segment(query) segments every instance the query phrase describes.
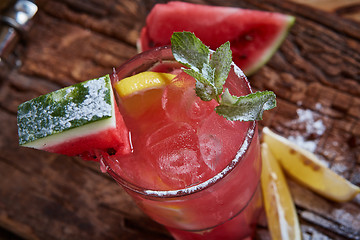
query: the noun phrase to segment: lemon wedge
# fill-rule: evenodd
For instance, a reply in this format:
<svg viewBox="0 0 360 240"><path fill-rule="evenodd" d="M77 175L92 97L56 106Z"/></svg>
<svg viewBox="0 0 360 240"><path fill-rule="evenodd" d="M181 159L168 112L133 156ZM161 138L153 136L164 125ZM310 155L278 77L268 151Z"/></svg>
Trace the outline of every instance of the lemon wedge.
<svg viewBox="0 0 360 240"><path fill-rule="evenodd" d="M286 181L285 177L279 164L270 151L266 143L262 143L261 147L262 161L263 165L261 177L261 182L264 201L265 210L268 221L269 228L272 239L293 240L301 239L301 231L295 206Z"/></svg>
<svg viewBox="0 0 360 240"><path fill-rule="evenodd" d="M153 72L147 71L125 78L114 84L114 87L121 99L121 104L128 114L129 116L137 118L145 115L143 114L154 112L154 113L158 112L157 108L161 107L161 100L163 92L164 87L168 84L174 79L176 75L171 74L167 73Z"/></svg>
<svg viewBox="0 0 360 240"><path fill-rule="evenodd" d="M286 172L295 180L322 196L337 202L344 202L352 200L360 191L360 188L334 172L326 166L312 153L300 147L281 136L271 131L268 127L263 128L263 141L268 145L270 150L274 156L280 163L284 170Z"/></svg>
<svg viewBox="0 0 360 240"><path fill-rule="evenodd" d="M115 88L120 97L125 97L130 96L135 93L138 93L145 90L156 88L161 88L167 84L171 82L175 75L167 73L151 72L141 72L141 73L125 78L116 83L115 84Z"/></svg>

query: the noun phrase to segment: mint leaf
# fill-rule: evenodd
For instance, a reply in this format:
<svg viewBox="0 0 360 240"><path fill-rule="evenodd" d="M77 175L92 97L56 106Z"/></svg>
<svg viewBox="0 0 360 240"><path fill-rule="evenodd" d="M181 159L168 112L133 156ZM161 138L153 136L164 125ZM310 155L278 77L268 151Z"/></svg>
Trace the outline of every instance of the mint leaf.
<svg viewBox="0 0 360 240"><path fill-rule="evenodd" d="M172 34L171 42L171 46L173 55L176 60L184 65L197 72L202 72L203 67L209 65L210 52L209 48L202 43L195 35L189 32L176 32Z"/></svg>
<svg viewBox="0 0 360 240"><path fill-rule="evenodd" d="M215 85L217 91L217 95L220 95L223 91L223 85L224 85L229 73L231 68L232 58L232 53L230 48L230 44L231 43L227 42L222 45L213 53L211 57L210 64L211 68L215 69L215 73L214 77Z"/></svg>
<svg viewBox="0 0 360 240"><path fill-rule="evenodd" d="M274 93L270 91L258 92L244 96L239 97L231 95L226 88L223 94L223 87L231 69L232 59L232 54L229 42L223 43L215 52L211 50L200 41L193 33L187 32L174 32L171 39L173 57L180 63L187 67L187 69L183 69L186 73L195 78L196 82L195 87L195 91L198 97L205 101L210 101L214 99L220 104L214 110L219 114L229 120L252 121L262 119L263 111L271 109L276 106L276 97Z"/></svg>
<svg viewBox="0 0 360 240"><path fill-rule="evenodd" d="M196 88L195 90L198 96L204 101L209 101L213 99L217 99L219 94L216 87L214 78L215 74L215 69L211 67L210 62L210 49L201 42L193 33L187 32L174 32L171 39L172 47L172 51L175 59L190 69L184 69L185 72L196 79Z"/></svg>
<svg viewBox="0 0 360 240"><path fill-rule="evenodd" d="M227 119L233 121L239 120L240 121L247 121L262 120L262 117L264 110L269 110L276 107L276 95L272 91L268 91L258 92L239 97L233 96L229 93L228 89L225 89L224 93L221 98L220 105L215 108L215 110L219 115L223 116Z"/></svg>

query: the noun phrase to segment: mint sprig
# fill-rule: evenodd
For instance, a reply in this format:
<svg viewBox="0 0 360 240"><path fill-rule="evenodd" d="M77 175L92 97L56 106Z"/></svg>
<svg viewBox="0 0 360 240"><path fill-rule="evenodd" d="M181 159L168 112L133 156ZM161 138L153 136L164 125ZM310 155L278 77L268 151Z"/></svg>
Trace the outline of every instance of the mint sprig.
<svg viewBox="0 0 360 240"><path fill-rule="evenodd" d="M230 71L230 65L232 61L230 46L229 41L221 46L211 55L211 50L206 46L193 34L189 32L178 32L173 34L171 39L173 55L177 61L189 68L183 70L188 74L192 76L197 80L195 90L197 94L202 100L207 101L214 99L219 100L219 96L222 94L223 86Z"/></svg>
<svg viewBox="0 0 360 240"><path fill-rule="evenodd" d="M223 89L226 80L231 69L232 55L229 42L224 43L214 52L206 46L191 32L174 32L171 39L173 57L180 63L187 67L182 70L196 79L195 91L198 97L205 101L209 101L214 99L220 104L214 109L217 113L229 120L236 121L248 121L261 120L264 110L269 110L276 107L276 97L274 93L270 91L257 92L244 96L239 97L231 95L228 89Z"/></svg>

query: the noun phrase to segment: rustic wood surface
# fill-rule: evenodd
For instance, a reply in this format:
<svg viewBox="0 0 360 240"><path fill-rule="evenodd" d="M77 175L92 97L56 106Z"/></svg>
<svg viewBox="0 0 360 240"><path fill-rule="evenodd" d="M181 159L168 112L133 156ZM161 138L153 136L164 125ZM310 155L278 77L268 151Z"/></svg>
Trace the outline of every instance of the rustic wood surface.
<svg viewBox="0 0 360 240"><path fill-rule="evenodd" d="M109 73L114 66L118 66L136 54L136 40L147 14L155 2L166 2L151 0L86 0L43 0L37 2L40 8L33 26L6 62L0 65L0 239L171 239L168 233L160 226L144 216L122 189L109 177L101 172L96 163L19 147L17 141L16 111L19 103L71 84ZM261 123L311 149L335 171L360 187L360 22L356 16L359 11L359 1L343 1L344 6L321 4L327 1L291 1L271 0L267 1L253 0L233 1L210 0L194 0L193 2L281 12L296 16L296 22L284 43L268 64L250 78L253 87L260 90L265 89L273 90L278 95L278 108L266 113ZM360 239L360 196L347 203L332 203L288 179L300 218L303 239ZM257 232L257 239L270 239L264 215L260 221Z"/></svg>

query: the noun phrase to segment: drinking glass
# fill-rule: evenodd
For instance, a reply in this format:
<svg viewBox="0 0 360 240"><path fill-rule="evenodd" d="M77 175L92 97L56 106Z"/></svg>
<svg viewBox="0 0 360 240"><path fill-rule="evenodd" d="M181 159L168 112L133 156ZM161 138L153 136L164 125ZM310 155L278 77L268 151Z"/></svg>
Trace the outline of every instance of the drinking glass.
<svg viewBox="0 0 360 240"><path fill-rule="evenodd" d="M254 237L256 222L262 208L260 185L261 163L258 135L257 121L241 122L241 129L235 128L231 131L238 131L241 140L235 138L228 141L237 149L229 159L221 159L226 162L226 167L217 172L213 177L203 182L197 183L180 189L166 190L149 189L119 173L114 166L119 159L104 153L98 156L106 170L126 191L143 211L154 220L167 228L175 239L242 239ZM166 46L147 51L139 54L125 63L116 70L112 79L118 82L122 79L144 71L174 72L181 67L174 59L170 47ZM238 95L248 94L252 92L249 82L240 69L233 64L225 86Z"/></svg>

